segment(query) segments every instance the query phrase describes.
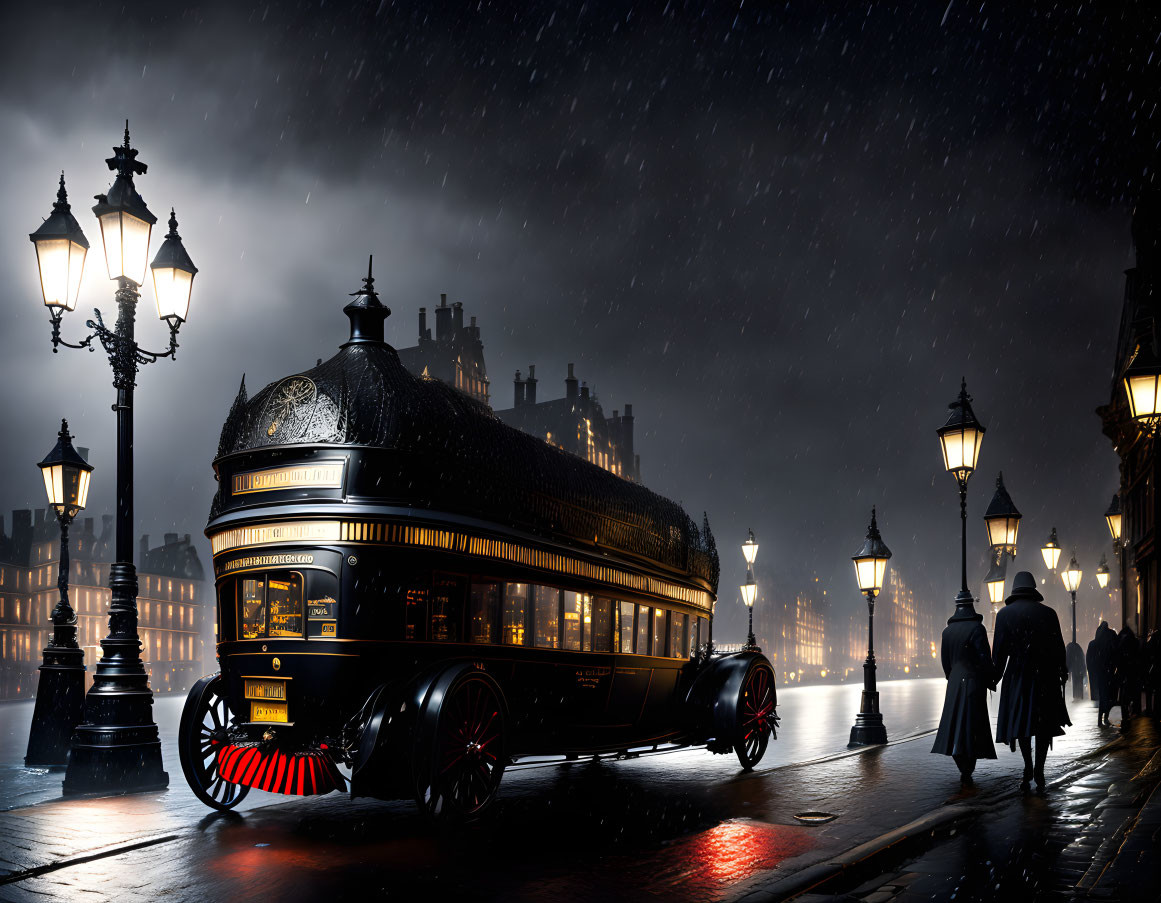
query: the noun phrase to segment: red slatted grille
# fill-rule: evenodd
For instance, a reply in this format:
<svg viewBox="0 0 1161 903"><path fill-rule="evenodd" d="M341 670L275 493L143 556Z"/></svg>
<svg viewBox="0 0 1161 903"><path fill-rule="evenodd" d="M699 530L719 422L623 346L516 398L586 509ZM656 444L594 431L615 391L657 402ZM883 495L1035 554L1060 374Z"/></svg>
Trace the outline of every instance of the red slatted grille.
<svg viewBox="0 0 1161 903"><path fill-rule="evenodd" d="M263 750L256 746L239 746L230 744L223 747L218 753L218 766L221 776L227 781L270 792L301 796L325 794L335 790L346 790L345 779L327 753L322 750L309 750L288 754L277 749Z"/></svg>

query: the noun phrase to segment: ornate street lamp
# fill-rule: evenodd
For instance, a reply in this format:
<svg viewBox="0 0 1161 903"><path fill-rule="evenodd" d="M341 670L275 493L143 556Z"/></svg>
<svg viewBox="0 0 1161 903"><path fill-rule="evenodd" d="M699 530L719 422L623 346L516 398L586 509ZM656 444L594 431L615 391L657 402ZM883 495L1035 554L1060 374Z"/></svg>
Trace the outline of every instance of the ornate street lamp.
<svg viewBox="0 0 1161 903"><path fill-rule="evenodd" d="M1104 515L1107 523L1110 534L1115 545L1119 543L1122 535L1122 516L1120 500L1120 495L1117 493L1113 495L1112 500Z"/></svg>
<svg viewBox="0 0 1161 903"><path fill-rule="evenodd" d="M1104 589L1107 585L1109 580L1110 574L1105 554L1102 553L1101 559L1095 573L1099 588Z"/></svg>
<svg viewBox="0 0 1161 903"><path fill-rule="evenodd" d="M751 528L748 532L748 538L742 545L742 553L747 566L747 575L746 582L740 586L742 599L748 610L748 617L749 623L747 641L743 647L743 651L759 651L753 631L753 607L756 596L756 583L753 572L753 566L756 559L758 547Z"/></svg>
<svg viewBox="0 0 1161 903"><path fill-rule="evenodd" d="M971 407L972 398L966 391L966 380L962 380L959 397L949 405L950 412L947 422L937 431L941 444L946 470L954 476L959 490L961 521L961 589L956 599L957 607L972 607L973 598L968 588L966 545L966 495L968 479L975 470L985 429L976 418Z"/></svg>
<svg viewBox="0 0 1161 903"><path fill-rule="evenodd" d="M994 557L993 563L985 579L989 599L994 613L1004 600L1006 575L1006 559L1003 553L999 552Z"/></svg>
<svg viewBox="0 0 1161 903"><path fill-rule="evenodd" d="M864 687L861 698L860 710L851 731L849 745L851 747L888 742L882 715L879 710L879 698L876 682L876 663L873 646L873 621L875 598L883 586L887 563L892 554L883 541L877 528L876 511L873 507L871 521L863 546L852 558L855 566L857 585L867 598L869 618L868 639L868 653L864 665Z"/></svg>
<svg viewBox="0 0 1161 903"><path fill-rule="evenodd" d="M39 228L29 236L36 250L43 301L49 309L55 331L64 312L74 310L77 302L84 264L89 246L79 224L70 211L62 170L57 197L52 212Z"/></svg>
<svg viewBox="0 0 1161 903"><path fill-rule="evenodd" d="M107 274L116 284L117 321L113 330L105 326L100 310L85 324L93 332L76 344L60 339L60 317L77 302L45 287L70 283L76 252L48 254L40 230L31 236L37 247L45 303L49 305L54 354L62 346L93 351L98 342L110 360L117 397L116 560L108 571L111 596L108 637L101 641L102 656L95 669L93 685L86 697L84 719L76 728L63 787L64 793L132 792L165 788L169 777L163 769L158 731L152 715L152 694L142 660L137 628L137 577L133 562L133 394L139 367L176 356L178 332L186 317L195 269L176 232L176 219L171 217L169 233L153 264L159 316L169 324L170 340L167 352L148 352L135 342L134 328L139 292L147 269L150 235L156 220L135 188L134 177L148 171L131 146L127 122L123 141L106 163L117 175L108 193L98 196L93 211L99 222ZM78 225L72 232L75 246L84 242Z"/></svg>
<svg viewBox="0 0 1161 903"><path fill-rule="evenodd" d="M43 653L34 712L25 761L27 767L63 768L68 760L70 738L84 711L84 655L77 642L77 619L68 597L70 564L69 553L69 527L73 519L86 506L92 467L73 447L66 420L62 420L57 444L39 464L49 502L56 513L60 529L60 553L58 571L59 600L52 611L53 633Z"/></svg>
<svg viewBox="0 0 1161 903"><path fill-rule="evenodd" d="M1055 527L1052 527L1049 537L1045 544L1041 549L1042 556L1047 569L1055 573L1061 552L1057 539L1057 532Z"/></svg>
<svg viewBox="0 0 1161 903"><path fill-rule="evenodd" d="M1061 573L1062 582L1071 597L1072 640L1068 645L1066 652L1066 661L1073 680L1073 700L1082 699L1085 670L1085 661L1084 652L1077 642L1076 591L1081 582L1082 572L1076 560L1074 551L1069 563Z"/></svg>
<svg viewBox="0 0 1161 903"><path fill-rule="evenodd" d="M995 492L984 515L988 535L989 545L1015 558L1019 523L1022 516L1015 506L1003 483L1002 472L997 477Z"/></svg>

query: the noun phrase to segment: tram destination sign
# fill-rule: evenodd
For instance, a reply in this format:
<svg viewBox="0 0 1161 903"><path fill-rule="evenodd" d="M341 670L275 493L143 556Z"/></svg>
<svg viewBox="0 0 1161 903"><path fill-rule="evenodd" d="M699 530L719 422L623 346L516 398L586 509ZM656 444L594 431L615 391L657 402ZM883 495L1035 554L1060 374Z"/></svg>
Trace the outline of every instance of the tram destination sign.
<svg viewBox="0 0 1161 903"><path fill-rule="evenodd" d="M236 495L272 491L314 488L342 489L344 461L337 461L278 467L234 474L232 481L232 494Z"/></svg>

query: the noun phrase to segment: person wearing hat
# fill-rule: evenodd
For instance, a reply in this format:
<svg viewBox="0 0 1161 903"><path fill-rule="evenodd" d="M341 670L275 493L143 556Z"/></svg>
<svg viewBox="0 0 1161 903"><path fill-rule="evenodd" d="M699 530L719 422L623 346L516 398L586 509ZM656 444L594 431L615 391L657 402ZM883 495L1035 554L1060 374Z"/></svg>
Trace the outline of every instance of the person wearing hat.
<svg viewBox="0 0 1161 903"><path fill-rule="evenodd" d="M993 668L986 630L969 597L958 604L942 633L941 660L948 683L939 727L931 753L951 755L961 773L961 784L966 787L973 785L972 775L978 758L997 758L991 735L986 693L989 688L994 689Z"/></svg>
<svg viewBox="0 0 1161 903"><path fill-rule="evenodd" d="M1063 637L1056 612L1043 603L1031 572L1021 571L1014 578L1012 592L996 616L993 649L993 674L998 681L1002 679L996 736L997 742L1008 743L1013 752L1019 744L1024 763L1021 788L1027 792L1034 777L1039 790L1045 788L1044 765L1053 737L1064 735L1064 726L1071 726L1062 692L1069 676ZM1035 764L1032 755L1033 737L1035 741Z"/></svg>

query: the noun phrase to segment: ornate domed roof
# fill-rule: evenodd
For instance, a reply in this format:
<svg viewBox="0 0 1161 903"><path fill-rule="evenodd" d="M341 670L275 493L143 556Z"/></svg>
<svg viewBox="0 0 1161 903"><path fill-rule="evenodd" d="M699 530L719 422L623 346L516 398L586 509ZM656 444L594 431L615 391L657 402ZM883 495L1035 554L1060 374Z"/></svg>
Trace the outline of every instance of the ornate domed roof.
<svg viewBox="0 0 1161 903"><path fill-rule="evenodd" d="M222 429L217 458L291 446L357 446L386 452L381 497L395 504L466 514L560 540L615 549L642 556L701 578L716 591L719 561L707 523L700 530L678 504L500 421L488 407L441 381L415 376L403 367L395 350L383 340L383 321L390 311L379 302L370 275L345 311L351 321L351 337L332 358L311 369L274 382L249 399L243 384Z"/></svg>

